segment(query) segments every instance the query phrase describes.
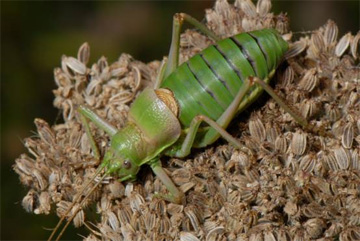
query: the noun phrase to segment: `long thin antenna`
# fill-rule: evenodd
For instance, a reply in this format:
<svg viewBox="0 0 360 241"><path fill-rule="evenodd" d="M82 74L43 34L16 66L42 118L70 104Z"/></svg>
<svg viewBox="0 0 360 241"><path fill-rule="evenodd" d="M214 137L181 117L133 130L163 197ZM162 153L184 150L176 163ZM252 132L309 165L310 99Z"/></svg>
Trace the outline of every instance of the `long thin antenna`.
<svg viewBox="0 0 360 241"><path fill-rule="evenodd" d="M78 208L75 210L73 214L68 220L61 231L56 239L56 241L59 241L61 237L71 222L77 214L79 210L83 204L87 199L93 192L101 183L105 178L107 175L107 173L105 173L97 183L92 188L89 192L80 203ZM75 205L72 205L71 210L72 208Z"/></svg>
<svg viewBox="0 0 360 241"><path fill-rule="evenodd" d="M92 178L85 184L76 197L72 204L68 209L64 215L61 218L52 232L49 238L48 237L48 241L51 241L56 232L59 228L66 217L70 212L74 206L81 198L81 196L84 191L101 172L105 167L105 165L102 165L96 172Z"/></svg>

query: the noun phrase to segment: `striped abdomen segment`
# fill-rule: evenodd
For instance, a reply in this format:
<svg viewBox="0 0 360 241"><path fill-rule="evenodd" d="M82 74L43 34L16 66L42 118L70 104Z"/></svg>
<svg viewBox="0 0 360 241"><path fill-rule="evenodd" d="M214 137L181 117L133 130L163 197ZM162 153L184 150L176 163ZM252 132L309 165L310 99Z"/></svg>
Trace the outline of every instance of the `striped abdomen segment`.
<svg viewBox="0 0 360 241"><path fill-rule="evenodd" d="M181 123L185 126L189 126L190 122L196 115L203 114L215 120L217 120L231 103L234 97L242 86L247 77L254 76L264 79L277 67L287 49L287 44L275 30L271 29L266 29L246 33L242 33L220 41L214 45L210 46L181 65L163 81L161 88L167 88L172 90L180 106L180 113L179 118ZM240 106L252 102L258 95L251 95L252 92L260 93L259 87L254 86L243 101Z"/></svg>

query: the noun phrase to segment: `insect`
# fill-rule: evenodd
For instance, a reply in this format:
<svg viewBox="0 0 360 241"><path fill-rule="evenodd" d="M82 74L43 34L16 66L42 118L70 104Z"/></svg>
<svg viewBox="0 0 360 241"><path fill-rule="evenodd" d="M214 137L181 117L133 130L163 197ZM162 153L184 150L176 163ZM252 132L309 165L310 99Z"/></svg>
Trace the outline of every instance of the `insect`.
<svg viewBox="0 0 360 241"><path fill-rule="evenodd" d="M204 147L215 142L220 136L239 149L252 155L251 151L242 145L225 130L233 118L242 111L261 94L264 89L301 124L307 126L307 121L287 107L285 103L280 100L267 84L270 80L288 48L287 42L273 29L266 29L239 34L222 40L205 26L187 14L181 13L174 15L172 39L168 60L162 63L155 85L155 89L147 88L136 98L130 109L126 126L122 129L118 130L83 105L78 108L80 118L92 144L92 148L97 149L88 124L89 119L99 128L104 130L111 138L111 143L94 177L84 186L67 211L61 219L49 238L50 241L76 203L80 207L106 176L115 175L120 182L135 180L140 167L144 164L148 164L156 175L168 189L169 194L160 196L174 203L182 203L184 195L174 184L161 166L160 157L164 155L183 158L188 155L193 147L198 148ZM207 48L179 66L179 46L181 25L185 20L215 40L215 44ZM87 189L94 180L104 170L102 177L89 191ZM76 210L61 231L57 239L59 239L75 215ZM82 198L83 193L87 194Z"/></svg>

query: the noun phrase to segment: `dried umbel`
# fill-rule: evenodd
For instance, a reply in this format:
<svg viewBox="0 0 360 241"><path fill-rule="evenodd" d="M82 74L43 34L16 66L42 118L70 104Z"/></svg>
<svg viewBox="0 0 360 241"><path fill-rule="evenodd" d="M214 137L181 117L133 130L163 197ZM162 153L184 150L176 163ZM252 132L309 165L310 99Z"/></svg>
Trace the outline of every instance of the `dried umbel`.
<svg viewBox="0 0 360 241"><path fill-rule="evenodd" d="M290 49L286 56L286 61L274 80L275 91L292 107L299 110L318 131L309 131L301 128L291 116L270 99L250 116L235 120L229 131L254 153L255 158L228 145L217 144L197 151L186 159L170 159L163 163L172 180L186 194L186 204L180 205L167 202L155 196L154 192L163 192L166 188L150 171L144 170L136 183L119 183L114 176L103 180L83 205L73 221L76 226L85 224L94 231L84 240L309 240L313 239L332 240L337 237L341 240L360 240L359 220L360 152L360 71L355 64L359 57L359 34L338 36L338 28L332 20L322 27L290 43ZM50 214L52 206L57 206L57 215L62 217L66 208L73 202L85 183L93 177L99 162L75 110L80 104L89 106L99 115L118 128L122 127L126 121L130 103L141 90L154 82L160 65L158 60L145 65L126 54L110 65L104 57L88 68L90 49L86 43L80 47L77 58L63 56L61 67L54 70L56 85L54 105L62 111L65 122L51 127L41 119L35 119L38 136L24 140L30 154L23 154L15 162L14 169L19 175L21 182L30 188L22 203L26 211L38 214ZM276 15L270 11L271 4L270 0L259 0L256 5L249 0L236 0L233 5L224 0L218 0L213 9L207 9L205 17L208 27L224 38L240 32L268 27L276 28L281 34L288 34L286 14ZM185 60L210 44L212 40L194 30L187 30L181 37L181 62ZM90 123L91 131L102 156L108 147L109 137ZM95 203L101 220L88 220L84 211L90 205ZM99 180L95 180L89 188L93 187Z"/></svg>

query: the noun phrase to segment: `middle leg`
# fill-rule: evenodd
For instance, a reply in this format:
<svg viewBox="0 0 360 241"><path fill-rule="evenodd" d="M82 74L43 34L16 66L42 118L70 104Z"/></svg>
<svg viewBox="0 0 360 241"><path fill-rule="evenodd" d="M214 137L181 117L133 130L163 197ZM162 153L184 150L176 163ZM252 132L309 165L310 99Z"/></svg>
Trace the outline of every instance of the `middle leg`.
<svg viewBox="0 0 360 241"><path fill-rule="evenodd" d="M175 156L179 157L183 157L189 154L195 140L196 135L202 121L206 122L211 128L208 130L198 143L197 143L199 147L205 146L212 143L221 136L229 142L241 150L251 155L252 155L251 151L247 148L241 144L234 138L225 130L231 121L237 113L238 107L241 102L250 89L253 83L253 77L249 77L244 81L244 85L240 88L237 94L232 102L225 111L219 118L216 122L212 120L208 117L203 115L199 115L194 118L191 123L187 134L181 146L180 150L176 151Z"/></svg>

